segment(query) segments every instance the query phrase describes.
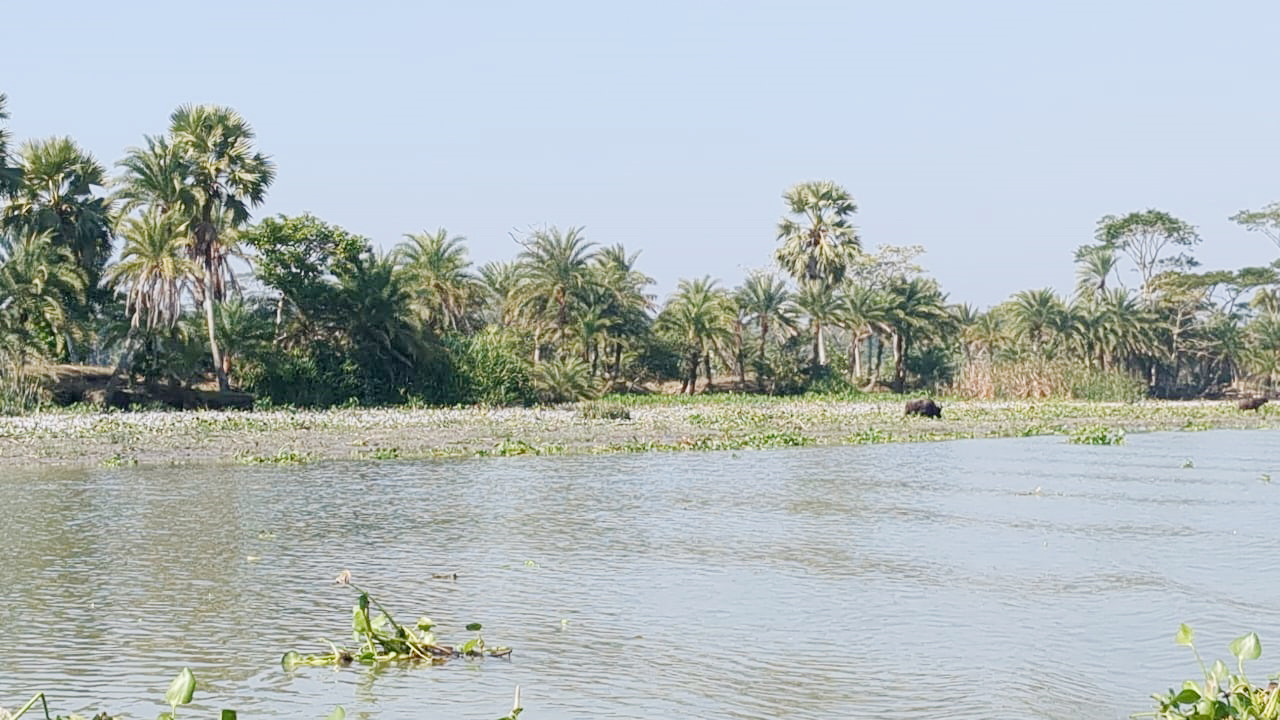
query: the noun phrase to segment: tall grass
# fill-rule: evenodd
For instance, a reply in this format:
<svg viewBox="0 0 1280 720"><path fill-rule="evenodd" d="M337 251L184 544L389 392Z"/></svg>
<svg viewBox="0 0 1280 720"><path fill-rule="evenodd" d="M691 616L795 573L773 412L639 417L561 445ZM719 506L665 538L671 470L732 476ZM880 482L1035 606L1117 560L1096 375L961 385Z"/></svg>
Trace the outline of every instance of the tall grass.
<svg viewBox="0 0 1280 720"><path fill-rule="evenodd" d="M1135 402L1146 396L1146 389L1144 383L1123 370L1100 370L1064 360L1037 358L993 362L984 358L967 362L946 394L967 399L1067 399L1118 402Z"/></svg>
<svg viewBox="0 0 1280 720"><path fill-rule="evenodd" d="M49 393L41 379L40 373L10 357L0 354L0 415L21 415L36 411L52 402Z"/></svg>

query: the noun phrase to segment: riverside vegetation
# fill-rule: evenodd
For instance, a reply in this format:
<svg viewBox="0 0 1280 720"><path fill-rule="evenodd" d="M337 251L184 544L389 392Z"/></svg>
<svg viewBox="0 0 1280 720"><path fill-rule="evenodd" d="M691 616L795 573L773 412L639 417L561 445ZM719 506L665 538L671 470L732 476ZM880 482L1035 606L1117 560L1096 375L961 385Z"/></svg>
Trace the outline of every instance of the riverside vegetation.
<svg viewBox="0 0 1280 720"><path fill-rule="evenodd" d="M0 99L0 413L20 413L84 400L111 401L111 394L47 380L82 365L114 369L111 382L130 388L123 401L191 402L193 385L247 391L263 404L301 407L476 404L499 406L574 401L664 385L687 394L716 389L773 394L815 393L839 397L865 390L927 390L970 399L1058 398L1119 401L1214 396L1228 389L1273 393L1280 371L1280 265L1201 272L1193 253L1202 240L1192 224L1157 209L1103 216L1075 253L1078 283L1069 298L1046 288L1023 291L989 310L955 302L915 264L922 247L865 247L852 222L858 208L847 189L831 181L803 182L784 191L775 253L735 288L708 277L688 278L660 305L634 251L589 240L583 227L535 227L515 234L514 259L473 267L464 238L441 229L407 234L391 251L378 251L371 240L310 215L256 219L277 173L246 119L227 106L185 105L172 112L167 129L124 151L114 174L67 136L12 142ZM1280 243L1279 204L1237 214L1233 220Z"/></svg>

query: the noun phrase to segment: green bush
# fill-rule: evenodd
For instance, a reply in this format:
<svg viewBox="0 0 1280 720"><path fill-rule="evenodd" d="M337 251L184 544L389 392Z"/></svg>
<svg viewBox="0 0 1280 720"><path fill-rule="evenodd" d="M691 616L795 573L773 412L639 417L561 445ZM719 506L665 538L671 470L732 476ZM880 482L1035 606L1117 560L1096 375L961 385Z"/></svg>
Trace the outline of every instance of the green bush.
<svg viewBox="0 0 1280 720"><path fill-rule="evenodd" d="M454 374L454 393L461 402L500 406L533 404L537 398L533 383L530 356L532 352L532 341L514 332L494 327L488 327L469 337L453 335L444 339L453 359Z"/></svg>

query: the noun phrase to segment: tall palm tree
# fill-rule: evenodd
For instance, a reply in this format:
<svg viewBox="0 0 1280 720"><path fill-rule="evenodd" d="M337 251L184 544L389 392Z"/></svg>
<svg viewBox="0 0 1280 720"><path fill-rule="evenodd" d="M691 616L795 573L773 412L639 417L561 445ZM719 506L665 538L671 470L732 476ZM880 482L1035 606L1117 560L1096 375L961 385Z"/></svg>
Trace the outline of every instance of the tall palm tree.
<svg viewBox="0 0 1280 720"><path fill-rule="evenodd" d="M397 257L406 272L414 293L414 306L422 315L426 324L438 330L465 330L470 326L469 317L478 292L477 280L468 269L472 264L467 258L466 239L460 236L449 237L447 230L440 228L434 233L405 234L406 241L397 246Z"/></svg>
<svg viewBox="0 0 1280 720"><path fill-rule="evenodd" d="M716 281L707 276L693 280L681 280L675 292L657 319L657 327L679 344L686 359L686 375L680 391L691 394L695 391L700 363L705 367L708 388L712 387L711 354L721 351L731 343L732 337L730 326L732 314L732 303L728 293L718 287Z"/></svg>
<svg viewBox="0 0 1280 720"><path fill-rule="evenodd" d="M755 272L750 275L736 293L736 301L739 308L745 313L747 322L755 325L759 339L759 351L756 367L756 377L758 389L764 391L764 378L767 365L767 350L771 333L782 333L795 334L797 322L791 296L784 281L769 273Z"/></svg>
<svg viewBox="0 0 1280 720"><path fill-rule="evenodd" d="M421 325L419 317L411 309L412 294L407 276L402 272L394 254L369 253L358 260L351 272L339 278L339 306L342 316L332 319L352 344L352 352L362 361L384 370L389 384L394 385L398 378L412 373L418 363L428 357L435 348L429 331Z"/></svg>
<svg viewBox="0 0 1280 720"><path fill-rule="evenodd" d="M0 198L6 198L16 193L21 183L21 169L12 164L9 150L10 134L4 123L10 117L7 111L7 97L4 93L0 93Z"/></svg>
<svg viewBox="0 0 1280 720"><path fill-rule="evenodd" d="M275 163L253 147L254 132L248 122L233 109L211 105L182 105L171 114L168 141L160 142L149 139L146 151L132 151L123 163L126 171L122 195L128 204L135 196L178 215L188 236L188 256L201 270L196 290L204 309L211 354L221 390L230 390L216 337L215 307L225 296L228 282L235 280L228 261L234 250L226 232L242 226L250 219L250 209L261 204L275 176Z"/></svg>
<svg viewBox="0 0 1280 720"><path fill-rule="evenodd" d="M554 315L549 318L556 331L559 343L563 344L569 325L570 307L578 293L585 287L591 278L590 267L594 244L587 241L580 228L571 228L565 233L554 227L534 231L521 243L524 248L517 258L524 270L523 294L527 301L541 306Z"/></svg>
<svg viewBox="0 0 1280 720"><path fill-rule="evenodd" d="M826 284L838 283L843 278L853 254L860 249L860 241L851 220L858 208L848 192L832 181L819 181L799 184L789 188L783 195L789 213L779 222L778 239L782 244L775 254L779 264L798 281L820 281Z"/></svg>
<svg viewBox="0 0 1280 720"><path fill-rule="evenodd" d="M74 261L69 249L54 244L49 232L34 234L7 229L0 233L0 339L4 339L5 349L21 357L31 354L47 358L66 357L77 331L69 310L84 298L86 287L84 272Z"/></svg>
<svg viewBox="0 0 1280 720"><path fill-rule="evenodd" d="M613 356L609 359L608 375L615 380L620 376L624 349L632 345L650 332L655 297L646 290L655 280L636 268L639 253L628 253L621 243L599 249L594 257L591 266L591 278L587 285L591 288L591 306L598 306L607 322L602 324L601 342Z"/></svg>
<svg viewBox="0 0 1280 720"><path fill-rule="evenodd" d="M25 142L18 153L22 182L3 213L3 224L31 233L48 232L53 243L69 249L74 259L84 271L90 288L96 287L111 251L111 201L93 192L100 189L106 184L106 172L104 167L67 137Z"/></svg>
<svg viewBox="0 0 1280 720"><path fill-rule="evenodd" d="M478 280L481 295L484 300L484 318L486 322L504 327L514 324L521 313L520 293L523 267L514 262L494 261L479 267Z"/></svg>

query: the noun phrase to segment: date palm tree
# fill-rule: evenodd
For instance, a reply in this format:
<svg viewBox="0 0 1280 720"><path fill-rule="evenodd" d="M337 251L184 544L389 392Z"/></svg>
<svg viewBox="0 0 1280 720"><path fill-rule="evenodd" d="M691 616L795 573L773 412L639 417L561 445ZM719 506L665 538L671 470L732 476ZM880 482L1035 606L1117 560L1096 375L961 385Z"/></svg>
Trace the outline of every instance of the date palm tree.
<svg viewBox="0 0 1280 720"><path fill-rule="evenodd" d="M522 296L526 301L550 314L535 326L535 345L537 332L547 323L553 326L560 344L564 344L570 320L570 309L577 295L591 280L590 265L594 243L588 242L582 232L582 228L571 228L563 233L556 227L534 230L522 243L524 249L517 257L523 271Z"/></svg>
<svg viewBox="0 0 1280 720"><path fill-rule="evenodd" d="M450 237L446 229L440 228L434 233L425 232L405 235L406 240L397 247L397 257L408 277L414 297L413 306L422 316L427 325L440 331L469 329L472 306L478 294L479 287L475 276L468 270L472 263L467 259L466 238L459 236Z"/></svg>
<svg viewBox="0 0 1280 720"><path fill-rule="evenodd" d="M603 319L601 341L611 355L607 360L609 378L616 380L621 375L623 352L650 332L655 299L647 288L654 283L654 279L636 269L639 253L628 253L623 245L616 244L599 249L591 264L591 278L588 285L591 289L592 305L600 307Z"/></svg>
<svg viewBox="0 0 1280 720"><path fill-rule="evenodd" d="M66 356L77 332L70 310L82 301L86 286L84 271L75 263L70 250L54 243L49 232L34 234L11 229L0 232L0 337L5 343L4 349L21 358L31 355L52 359Z"/></svg>
<svg viewBox="0 0 1280 720"><path fill-rule="evenodd" d="M736 293L735 298L738 306L745 314L747 322L755 326L759 340L759 352L756 363L756 379L758 389L763 392L767 363L767 348L772 333L794 334L797 327L795 308L785 282L770 273L756 272L750 275Z"/></svg>
<svg viewBox="0 0 1280 720"><path fill-rule="evenodd" d="M181 298L198 276L199 269L186 254L186 239L174 217L153 209L143 215L124 219L121 228L124 244L119 261L107 270L107 281L124 290L131 327L153 330L159 327L172 327L181 315Z"/></svg>
<svg viewBox="0 0 1280 720"><path fill-rule="evenodd" d="M954 320L948 310L945 296L935 280L917 277L909 280L899 280L889 288L890 304L888 325L891 332L894 366L894 387L899 393L905 388L907 355L914 343L926 338L944 336L954 331Z"/></svg>
<svg viewBox="0 0 1280 720"><path fill-rule="evenodd" d="M711 355L722 350L730 344L732 337L730 327L732 315L732 303L728 293L718 287L716 281L708 276L692 280L682 280L656 321L658 329L679 345L686 361L686 374L680 391L691 395L695 391L700 364L704 366L709 389L712 385Z"/></svg>
<svg viewBox="0 0 1280 720"><path fill-rule="evenodd" d="M29 233L49 233L50 239L55 245L67 248L84 272L90 288L96 287L111 251L111 202L106 197L95 195L106 184L106 172L104 167L66 136L28 142L21 146L18 157L22 181L3 213L4 225Z"/></svg>
<svg viewBox="0 0 1280 720"><path fill-rule="evenodd" d="M809 327L813 341L812 366L816 369L827 365L826 347L824 331L826 327L838 324L840 316L840 305L832 285L819 281L802 281L794 299L794 304L809 320Z"/></svg>
<svg viewBox="0 0 1280 720"><path fill-rule="evenodd" d="M478 273L478 281L483 302L483 315L485 322L503 327L507 327L516 323L521 313L521 306L519 294L522 279L522 267L515 262L493 261L480 267Z"/></svg>
<svg viewBox="0 0 1280 720"><path fill-rule="evenodd" d="M1028 341L1034 351L1041 353L1054 338L1057 331L1062 326L1062 317L1066 310L1064 303L1049 287L1037 290L1026 290L1015 294L1010 310L1013 324L1020 340Z"/></svg>
<svg viewBox="0 0 1280 720"><path fill-rule="evenodd" d="M848 289L837 297L836 322L848 331L850 336L850 380L855 380L863 376L864 370L861 350L863 343L874 335L889 333L892 307L890 297L882 291L864 286L857 286Z"/></svg>

